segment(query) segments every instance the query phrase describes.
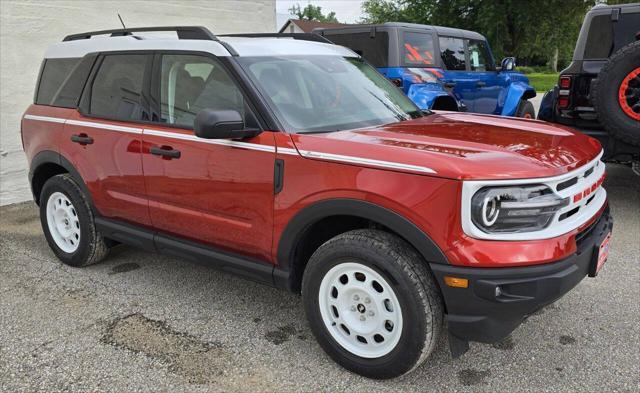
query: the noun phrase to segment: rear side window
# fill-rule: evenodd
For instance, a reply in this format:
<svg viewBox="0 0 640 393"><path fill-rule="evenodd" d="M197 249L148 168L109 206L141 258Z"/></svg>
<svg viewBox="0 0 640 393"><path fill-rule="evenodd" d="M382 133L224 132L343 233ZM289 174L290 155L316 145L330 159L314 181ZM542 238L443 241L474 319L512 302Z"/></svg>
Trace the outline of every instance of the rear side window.
<svg viewBox="0 0 640 393"><path fill-rule="evenodd" d="M80 62L80 58L62 58L58 59L46 59L43 65L37 92L35 103L41 105L52 105L54 98L71 73L75 66Z"/></svg>
<svg viewBox="0 0 640 393"><path fill-rule="evenodd" d="M387 32L378 31L372 38L370 32L344 34L326 35L328 39L338 45L348 47L368 61L372 65L376 67L388 67L389 41L389 36Z"/></svg>
<svg viewBox="0 0 640 393"><path fill-rule="evenodd" d="M145 108L147 101L143 99L143 88L145 73L150 61L150 56L146 55L131 54L133 55L111 55L105 56L95 77L91 89L89 113L96 116L126 120L148 120L148 113Z"/></svg>
<svg viewBox="0 0 640 393"><path fill-rule="evenodd" d="M605 15L600 15L593 17L590 25L585 48L584 59L604 59L609 57L613 44L613 28L610 14Z"/></svg>
<svg viewBox="0 0 640 393"><path fill-rule="evenodd" d="M440 53L443 62L447 70L462 71L466 70L466 65L464 43L463 39L450 37L439 37Z"/></svg>
<svg viewBox="0 0 640 393"><path fill-rule="evenodd" d="M433 36L429 34L413 32L403 32L403 45L402 50L403 54L403 65L410 67L428 67L434 65L434 51Z"/></svg>

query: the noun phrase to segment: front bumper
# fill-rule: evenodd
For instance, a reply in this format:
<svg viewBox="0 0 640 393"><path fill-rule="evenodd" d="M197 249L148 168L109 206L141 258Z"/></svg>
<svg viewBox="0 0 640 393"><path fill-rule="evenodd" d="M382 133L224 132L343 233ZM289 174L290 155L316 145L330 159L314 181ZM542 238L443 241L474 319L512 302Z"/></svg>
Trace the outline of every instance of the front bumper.
<svg viewBox="0 0 640 393"><path fill-rule="evenodd" d="M431 264L431 268L441 288L447 312L446 317L449 333L460 340L490 343L499 341L508 336L529 315L560 298L579 283L590 271L598 254L598 247L613 227L613 220L607 206L597 221L576 236L577 252L569 257L557 262L541 265L511 268L475 268L438 264ZM450 287L444 284L444 276L460 277L468 279L468 288L460 288Z"/></svg>

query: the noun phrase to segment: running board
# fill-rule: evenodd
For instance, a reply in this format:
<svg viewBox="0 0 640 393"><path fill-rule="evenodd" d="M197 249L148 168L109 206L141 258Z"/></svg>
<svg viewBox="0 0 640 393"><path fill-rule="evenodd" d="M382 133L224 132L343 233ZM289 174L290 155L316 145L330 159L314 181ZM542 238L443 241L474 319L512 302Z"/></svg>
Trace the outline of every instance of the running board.
<svg viewBox="0 0 640 393"><path fill-rule="evenodd" d="M175 237L142 227L96 216L95 223L98 231L107 238L142 249L182 258L192 262L235 274L266 285L285 288L288 281L288 272L278 268L269 262L250 258L210 247L191 241Z"/></svg>

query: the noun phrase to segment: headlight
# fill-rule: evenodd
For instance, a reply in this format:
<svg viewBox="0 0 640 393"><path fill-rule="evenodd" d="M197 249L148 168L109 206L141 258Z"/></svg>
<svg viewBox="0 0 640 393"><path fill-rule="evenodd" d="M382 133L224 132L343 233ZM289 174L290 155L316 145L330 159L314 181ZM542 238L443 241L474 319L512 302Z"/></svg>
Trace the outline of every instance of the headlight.
<svg viewBox="0 0 640 393"><path fill-rule="evenodd" d="M525 186L499 187L485 187L477 191L473 196L471 202L471 218L476 227L487 233L516 233L536 231L547 227L557 212L563 207L569 205L569 198L559 198L547 185L529 185Z"/></svg>

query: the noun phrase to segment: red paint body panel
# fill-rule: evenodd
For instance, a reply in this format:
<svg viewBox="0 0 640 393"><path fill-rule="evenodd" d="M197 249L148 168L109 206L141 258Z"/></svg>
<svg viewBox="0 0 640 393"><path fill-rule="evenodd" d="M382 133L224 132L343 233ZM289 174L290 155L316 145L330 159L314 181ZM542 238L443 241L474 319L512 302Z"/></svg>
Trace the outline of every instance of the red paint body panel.
<svg viewBox="0 0 640 393"><path fill-rule="evenodd" d="M148 134L146 129L143 137L145 146L142 156L149 206L154 227L177 236L214 245L218 247L264 260L271 260L273 217L273 185L275 154L273 133L265 132L254 138L242 142L268 147L272 152L253 150L209 143L205 140L183 140ZM151 146L164 146L181 151L180 159L167 159L148 153ZM194 137L193 131L159 126L154 126L154 130Z"/></svg>
<svg viewBox="0 0 640 393"><path fill-rule="evenodd" d="M539 121L483 115L465 114L454 112L442 112L414 120L357 130L307 135L292 135L298 149L398 162L406 164L429 167L436 172L435 176L461 180L482 179L512 179L556 176L580 167L596 157L601 150L600 144L594 139L580 133Z"/></svg>
<svg viewBox="0 0 640 393"><path fill-rule="evenodd" d="M66 123L60 145L60 154L67 158L71 162L81 175L90 191L95 205L100 214L108 218L115 218L146 226L151 226L142 169L142 162L140 153L141 133L117 131ZM123 122L84 117L76 110L68 109L69 113L67 119L93 123L102 123L107 125L141 129L139 125ZM83 133L94 139L94 143L86 146L71 142L71 136Z"/></svg>
<svg viewBox="0 0 640 393"><path fill-rule="evenodd" d="M39 153L43 151L50 151L59 152L60 139L63 137L64 123L47 122L23 118L22 120L21 127L23 146L28 162L31 163L34 157ZM25 114L36 116L45 116L59 118L64 118L69 114L68 109L36 105L30 105Z"/></svg>

